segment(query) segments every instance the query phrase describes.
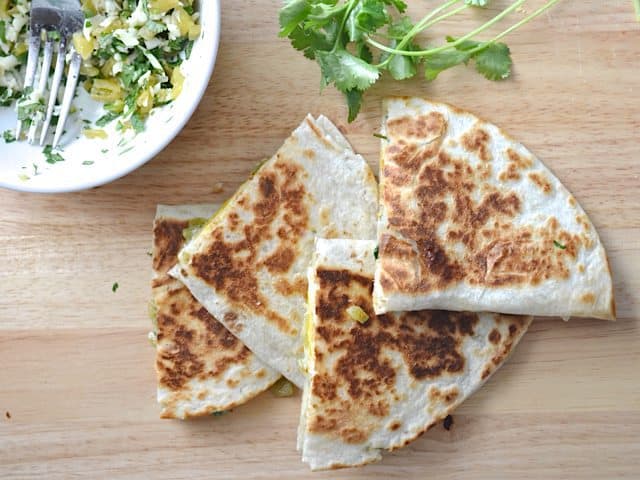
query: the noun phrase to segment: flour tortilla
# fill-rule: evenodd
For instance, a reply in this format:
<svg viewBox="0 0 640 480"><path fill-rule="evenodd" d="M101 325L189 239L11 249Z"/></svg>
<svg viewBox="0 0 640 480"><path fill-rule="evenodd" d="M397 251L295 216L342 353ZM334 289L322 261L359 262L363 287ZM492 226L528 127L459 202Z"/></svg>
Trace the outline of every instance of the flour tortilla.
<svg viewBox="0 0 640 480"><path fill-rule="evenodd" d="M210 217L218 208L211 205L159 206L154 223L153 270L152 290L156 312L157 336L156 368L158 381L157 396L163 418L183 418L207 415L217 411L223 411L244 403L269 387L280 377L279 373L266 366L197 302L182 283L170 277L167 272L177 262L177 255L184 242L183 231L194 219Z"/></svg>
<svg viewBox="0 0 640 480"><path fill-rule="evenodd" d="M551 172L523 146L509 138L497 127L453 107L416 98L394 98L386 101L383 134L380 175L379 260L376 266L374 304L376 312L429 309L481 311L568 317L573 316L616 319L611 275L605 250L592 223L575 199Z"/></svg>
<svg viewBox="0 0 640 480"><path fill-rule="evenodd" d="M172 272L185 283L196 298L235 335L263 360L299 387L304 384L304 375L298 365L303 352L300 333L306 308L307 279L306 275L315 236L374 239L377 207L377 185L371 170L362 157L354 153L345 138L329 120L323 117L316 120L309 115L286 141L276 154L261 167L239 190L224 207L179 254L180 268Z"/></svg>
<svg viewBox="0 0 640 480"><path fill-rule="evenodd" d="M305 343L308 377L304 389L298 440L303 459L313 470L363 465L380 459L382 450L392 450L402 447L443 419L485 382L506 359L528 328L532 317L436 311L387 314L377 317L373 313L372 296L375 241L331 240L317 239L315 256L309 271L309 312ZM349 306L359 306L370 316L364 324L356 321L346 312Z"/></svg>

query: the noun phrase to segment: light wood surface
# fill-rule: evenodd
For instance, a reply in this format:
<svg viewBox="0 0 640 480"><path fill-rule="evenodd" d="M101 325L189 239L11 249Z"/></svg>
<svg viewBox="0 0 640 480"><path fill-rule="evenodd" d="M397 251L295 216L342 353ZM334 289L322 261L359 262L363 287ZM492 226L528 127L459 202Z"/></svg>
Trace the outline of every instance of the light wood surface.
<svg viewBox="0 0 640 480"><path fill-rule="evenodd" d="M222 42L215 72L204 100L186 128L168 148L141 169L110 185L81 193L45 196L0 190L0 478L289 478L545 478L640 478L640 164L640 24L635 23L631 1L564 0L556 8L508 38L515 62L513 79L494 84L463 68L446 72L432 85L418 80L402 83L383 82L367 94L364 110L356 122L347 125L343 101L331 87L320 94L318 67L277 38L277 0L223 1ZM278 399L268 393L225 416L186 422L159 420L155 401L154 352L147 342L151 225L156 203L220 202L230 195L260 158L271 155L307 112L324 113L344 129L355 147L375 166L381 97L388 94L422 95L449 102L470 110L503 127L543 159L580 201L597 227L610 255L619 315L618 321L537 319L507 365L478 393L456 412L450 432L438 426L404 450L386 456L381 465L311 475L294 448L300 398ZM437 27L440 35L464 32L478 20L471 17ZM416 16L429 2L410 2ZM220 181L224 191L213 192Z"/></svg>

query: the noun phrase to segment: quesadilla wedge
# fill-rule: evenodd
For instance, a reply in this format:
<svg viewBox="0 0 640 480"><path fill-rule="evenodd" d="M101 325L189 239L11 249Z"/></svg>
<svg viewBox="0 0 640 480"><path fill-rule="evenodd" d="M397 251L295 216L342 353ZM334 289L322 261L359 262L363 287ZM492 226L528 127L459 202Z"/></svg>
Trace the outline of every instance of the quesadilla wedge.
<svg viewBox="0 0 640 480"><path fill-rule="evenodd" d="M157 399L161 406L161 418L184 418L205 415L229 409L245 402L268 388L281 376L261 362L233 335L197 302L182 283L170 277L167 272L176 263L178 252L188 236L216 211L216 207L209 205L189 205L174 207L159 205L154 223L152 290L156 331L152 333L156 340Z"/></svg>
<svg viewBox="0 0 640 480"><path fill-rule="evenodd" d="M382 451L400 448L416 438L446 416L485 382L506 359L528 328L532 317L438 311L423 311L374 315L372 301L375 241L333 240L317 239L315 254L309 272L309 309L305 326L305 359L308 376L304 388L297 447L302 451L302 458L313 470L363 465L380 459Z"/></svg>
<svg viewBox="0 0 640 480"><path fill-rule="evenodd" d="M306 308L307 279L306 272L312 253L314 236L375 239L375 217L377 209L377 186L373 173L362 157L354 153L346 140L334 125L323 116L316 120L308 116L271 159L262 165L225 206L179 254L180 267L174 273L203 305L260 358L299 387L305 382L298 362L303 352L300 333Z"/></svg>
<svg viewBox="0 0 640 480"><path fill-rule="evenodd" d="M394 98L386 101L380 167L379 260L376 264L374 306L377 313L426 309L465 310L568 317L574 316L615 319L615 307L610 269L605 251L594 226L576 200L545 165L520 144L509 138L497 127L453 107L416 98Z"/></svg>

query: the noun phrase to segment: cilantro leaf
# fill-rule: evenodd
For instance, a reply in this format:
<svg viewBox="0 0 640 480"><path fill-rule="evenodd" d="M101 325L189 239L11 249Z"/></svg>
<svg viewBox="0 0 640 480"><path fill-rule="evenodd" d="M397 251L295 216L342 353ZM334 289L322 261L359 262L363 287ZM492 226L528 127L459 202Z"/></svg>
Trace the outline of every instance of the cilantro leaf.
<svg viewBox="0 0 640 480"><path fill-rule="evenodd" d="M414 26L414 25L410 18L404 15L389 25L387 31L387 35L391 38L396 40L400 40L404 38Z"/></svg>
<svg viewBox="0 0 640 480"><path fill-rule="evenodd" d="M402 80L407 79L413 77L417 73L417 69L416 65L411 57L400 55L396 55L391 58L387 67L392 77L396 80Z"/></svg>
<svg viewBox="0 0 640 480"><path fill-rule="evenodd" d="M438 53L431 55L424 60L425 68L425 78L429 81L435 80L440 73L445 70L468 61L470 57L469 53L463 51L453 50L445 50Z"/></svg>
<svg viewBox="0 0 640 480"><path fill-rule="evenodd" d="M353 89L364 90L370 87L379 78L379 70L365 61L356 57L345 50L340 49L335 52L320 51L316 52L316 58L320 66L324 81L324 84L334 83L339 90L345 93Z"/></svg>
<svg viewBox="0 0 640 480"><path fill-rule="evenodd" d="M332 44L324 33L305 29L297 25L294 30L289 35L292 45L295 49L303 51L305 56L311 60L315 60L315 52L318 50L329 50L332 48Z"/></svg>
<svg viewBox="0 0 640 480"><path fill-rule="evenodd" d="M279 13L279 21L280 27L279 36L284 37L288 36L295 28L295 27L307 17L310 12L311 7L307 0L289 0Z"/></svg>
<svg viewBox="0 0 640 480"><path fill-rule="evenodd" d="M357 41L362 39L364 35L375 32L376 30L389 22L389 16L384 2L380 0L361 0L351 11L346 22L346 27L350 41Z"/></svg>
<svg viewBox="0 0 640 480"><path fill-rule="evenodd" d="M473 56L475 62L476 70L490 80L500 80L508 78L511 72L512 61L509 47L503 43L493 43Z"/></svg>
<svg viewBox="0 0 640 480"><path fill-rule="evenodd" d="M367 44L363 42L359 42L356 48L357 56L364 61L368 63L372 63L373 59L373 55L370 49Z"/></svg>
<svg viewBox="0 0 640 480"><path fill-rule="evenodd" d="M362 100L363 95L361 91L353 89L346 92L345 93L346 98L349 111L348 114L348 122L354 121L358 114L361 108Z"/></svg>
<svg viewBox="0 0 640 480"><path fill-rule="evenodd" d="M404 13L407 7L407 5L404 1L400 0L384 0L384 3L388 5L393 5L399 13Z"/></svg>

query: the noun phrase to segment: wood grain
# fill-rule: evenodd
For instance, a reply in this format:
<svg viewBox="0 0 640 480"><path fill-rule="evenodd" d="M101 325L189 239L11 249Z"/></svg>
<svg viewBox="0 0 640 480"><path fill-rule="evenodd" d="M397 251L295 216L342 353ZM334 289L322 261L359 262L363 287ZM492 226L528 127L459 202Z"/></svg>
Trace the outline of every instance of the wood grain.
<svg viewBox="0 0 640 480"><path fill-rule="evenodd" d="M319 94L317 66L296 53L277 34L277 2L263 0L223 1L222 44L211 85L187 128L153 161L119 181L87 192L49 196L0 192L0 478L296 478L546 478L637 478L640 471L640 250L640 82L640 24L635 22L630 0L565 2L509 38L515 62L513 79L494 84L461 67L445 73L431 85L418 79L400 83L383 81L368 93L361 116L348 125L342 98L330 88ZM294 448L300 398L276 399L269 393L223 417L187 422L159 420L155 397L153 353L146 340L150 269L150 228L156 203L221 202L233 192L259 159L270 155L308 112L326 114L345 130L353 145L376 167L378 141L371 135L379 129L381 99L388 94L422 95L460 105L505 128L538 155L575 194L596 225L607 248L613 269L619 321L537 319L510 361L488 384L457 411L450 432L438 426L407 448L386 457L382 464L336 473L309 474ZM437 35L461 33L479 20L473 15L438 26ZM420 2L411 2L415 16L426 7ZM224 191L212 191L219 181Z"/></svg>

